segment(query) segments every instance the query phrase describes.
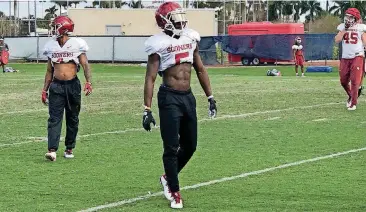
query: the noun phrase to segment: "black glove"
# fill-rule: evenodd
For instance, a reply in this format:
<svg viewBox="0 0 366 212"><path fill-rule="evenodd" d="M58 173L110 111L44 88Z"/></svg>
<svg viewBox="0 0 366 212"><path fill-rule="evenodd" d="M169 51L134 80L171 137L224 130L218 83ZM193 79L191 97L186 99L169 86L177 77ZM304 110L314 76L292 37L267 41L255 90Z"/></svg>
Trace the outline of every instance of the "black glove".
<svg viewBox="0 0 366 212"><path fill-rule="evenodd" d="M152 115L152 112L150 110L146 109L145 109L143 113L143 119L142 123L143 127L146 131L151 131L151 123L153 123L155 127L156 125L156 124L155 120Z"/></svg>
<svg viewBox="0 0 366 212"><path fill-rule="evenodd" d="M208 114L210 118L215 118L217 113L216 101L215 101L213 97L210 97L208 100L209 104L209 107Z"/></svg>

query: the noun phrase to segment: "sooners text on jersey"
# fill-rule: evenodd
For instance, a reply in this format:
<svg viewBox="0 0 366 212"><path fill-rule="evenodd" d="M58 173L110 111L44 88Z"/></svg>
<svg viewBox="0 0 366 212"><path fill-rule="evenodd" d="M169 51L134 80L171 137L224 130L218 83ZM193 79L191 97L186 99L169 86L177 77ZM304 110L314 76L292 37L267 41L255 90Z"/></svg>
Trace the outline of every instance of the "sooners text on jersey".
<svg viewBox="0 0 366 212"><path fill-rule="evenodd" d="M79 60L78 58L80 54L85 53L89 50L89 48L86 42L82 39L73 37L68 40L63 46L64 47L60 47L58 41L54 40L53 39L46 43L46 44L42 53L50 59L51 59L52 63L60 63L64 62L66 63L72 61L77 65L79 64Z"/></svg>
<svg viewBox="0 0 366 212"><path fill-rule="evenodd" d="M342 44L342 58L349 59L356 58L354 57L360 56L364 56L363 45L362 38L362 34L365 33L366 29L366 25L362 24L355 24L355 25L347 29L347 30L343 37ZM344 22L337 27L337 30L341 31L345 30Z"/></svg>
<svg viewBox="0 0 366 212"><path fill-rule="evenodd" d="M155 53L160 56L159 72L162 72L171 67L178 64L186 62L193 63L193 54L198 42L200 41L200 37L199 33L191 29L185 28L187 29L183 29L183 32L179 39L174 38L168 35L163 32L152 36L148 38L145 42L145 50L149 56L150 55Z"/></svg>

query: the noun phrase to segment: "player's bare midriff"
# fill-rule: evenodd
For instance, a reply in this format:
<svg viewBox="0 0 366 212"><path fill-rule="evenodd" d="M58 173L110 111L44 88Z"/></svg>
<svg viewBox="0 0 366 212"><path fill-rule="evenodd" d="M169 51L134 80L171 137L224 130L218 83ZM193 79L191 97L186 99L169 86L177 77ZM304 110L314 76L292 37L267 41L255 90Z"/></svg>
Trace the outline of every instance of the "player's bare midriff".
<svg viewBox="0 0 366 212"><path fill-rule="evenodd" d="M75 63L71 62L67 63L64 63L54 64L54 72L53 74L56 79L61 80L70 80L74 78L77 74L77 67Z"/></svg>
<svg viewBox="0 0 366 212"><path fill-rule="evenodd" d="M182 63L169 68L164 71L163 78L163 84L175 90L182 91L186 91L190 89L191 69L192 65L189 63Z"/></svg>

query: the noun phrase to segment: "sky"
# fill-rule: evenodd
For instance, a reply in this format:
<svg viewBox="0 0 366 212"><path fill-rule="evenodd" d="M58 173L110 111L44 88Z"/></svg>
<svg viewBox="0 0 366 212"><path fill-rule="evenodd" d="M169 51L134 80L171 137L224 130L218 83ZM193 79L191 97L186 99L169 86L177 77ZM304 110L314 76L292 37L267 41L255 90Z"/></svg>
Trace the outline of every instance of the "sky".
<svg viewBox="0 0 366 212"><path fill-rule="evenodd" d="M45 13L44 10L53 6L55 4L49 1L51 0L45 0L41 3L37 0L36 7L35 6L35 0L18 0L19 4L19 16L22 17L26 17L30 14L34 15L36 11L38 19L39 18L44 17ZM10 8L12 16L14 14L14 10L13 5L14 0L0 0L0 11L4 12L7 15L9 15ZM80 3L77 8L83 8L86 6L91 6L93 1L94 0L86 0L88 1L84 3ZM324 0L320 0L321 4L321 6L325 9L326 5L326 1ZM151 5L153 0L147 1L143 0L144 4L146 4ZM332 0L330 0L330 6L334 5L333 4ZM305 17L304 16L299 20L304 21ZM154 5L159 5L159 3L155 3ZM28 11L28 5L29 7L29 13Z"/></svg>

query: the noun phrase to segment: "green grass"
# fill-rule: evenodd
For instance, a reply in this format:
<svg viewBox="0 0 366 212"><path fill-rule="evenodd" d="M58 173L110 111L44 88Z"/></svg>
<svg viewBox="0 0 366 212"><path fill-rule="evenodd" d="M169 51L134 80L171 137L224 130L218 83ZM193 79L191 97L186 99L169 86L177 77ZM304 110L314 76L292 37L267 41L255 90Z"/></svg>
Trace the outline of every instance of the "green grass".
<svg viewBox="0 0 366 212"><path fill-rule="evenodd" d="M79 136L73 161L60 157L65 144L61 143L57 161L53 163L43 159L48 143L30 137L47 137L47 108L41 102L41 90L43 86L45 64L10 64L14 68L19 69L20 73L9 73L0 75L0 129L0 162L0 211L76 211L96 206L146 195L149 191L153 193L161 190L158 180L162 172L162 145L159 129L149 133L142 130L143 88L145 71L143 67L93 64L93 94L86 98L83 94ZM283 73L282 77L265 77L268 67L209 68L210 79L218 106L218 117L228 117L207 121L207 101L197 79L192 75L192 87L196 96L199 125L199 138L197 151L180 175L181 187L186 186L321 156L365 147L366 106L365 96L361 96L357 111L347 111L345 107L346 95L339 84L337 68L331 73L310 73L304 78L294 76L293 67L280 66L276 68ZM183 191L184 211L366 211L366 152L361 151L337 157L304 164L248 177ZM103 211L172 211L163 195L112 208ZM158 78L155 88L153 104L153 114L158 123L156 92L162 79ZM84 82L83 74L79 72L79 78ZM227 115L245 115L233 117Z"/></svg>

